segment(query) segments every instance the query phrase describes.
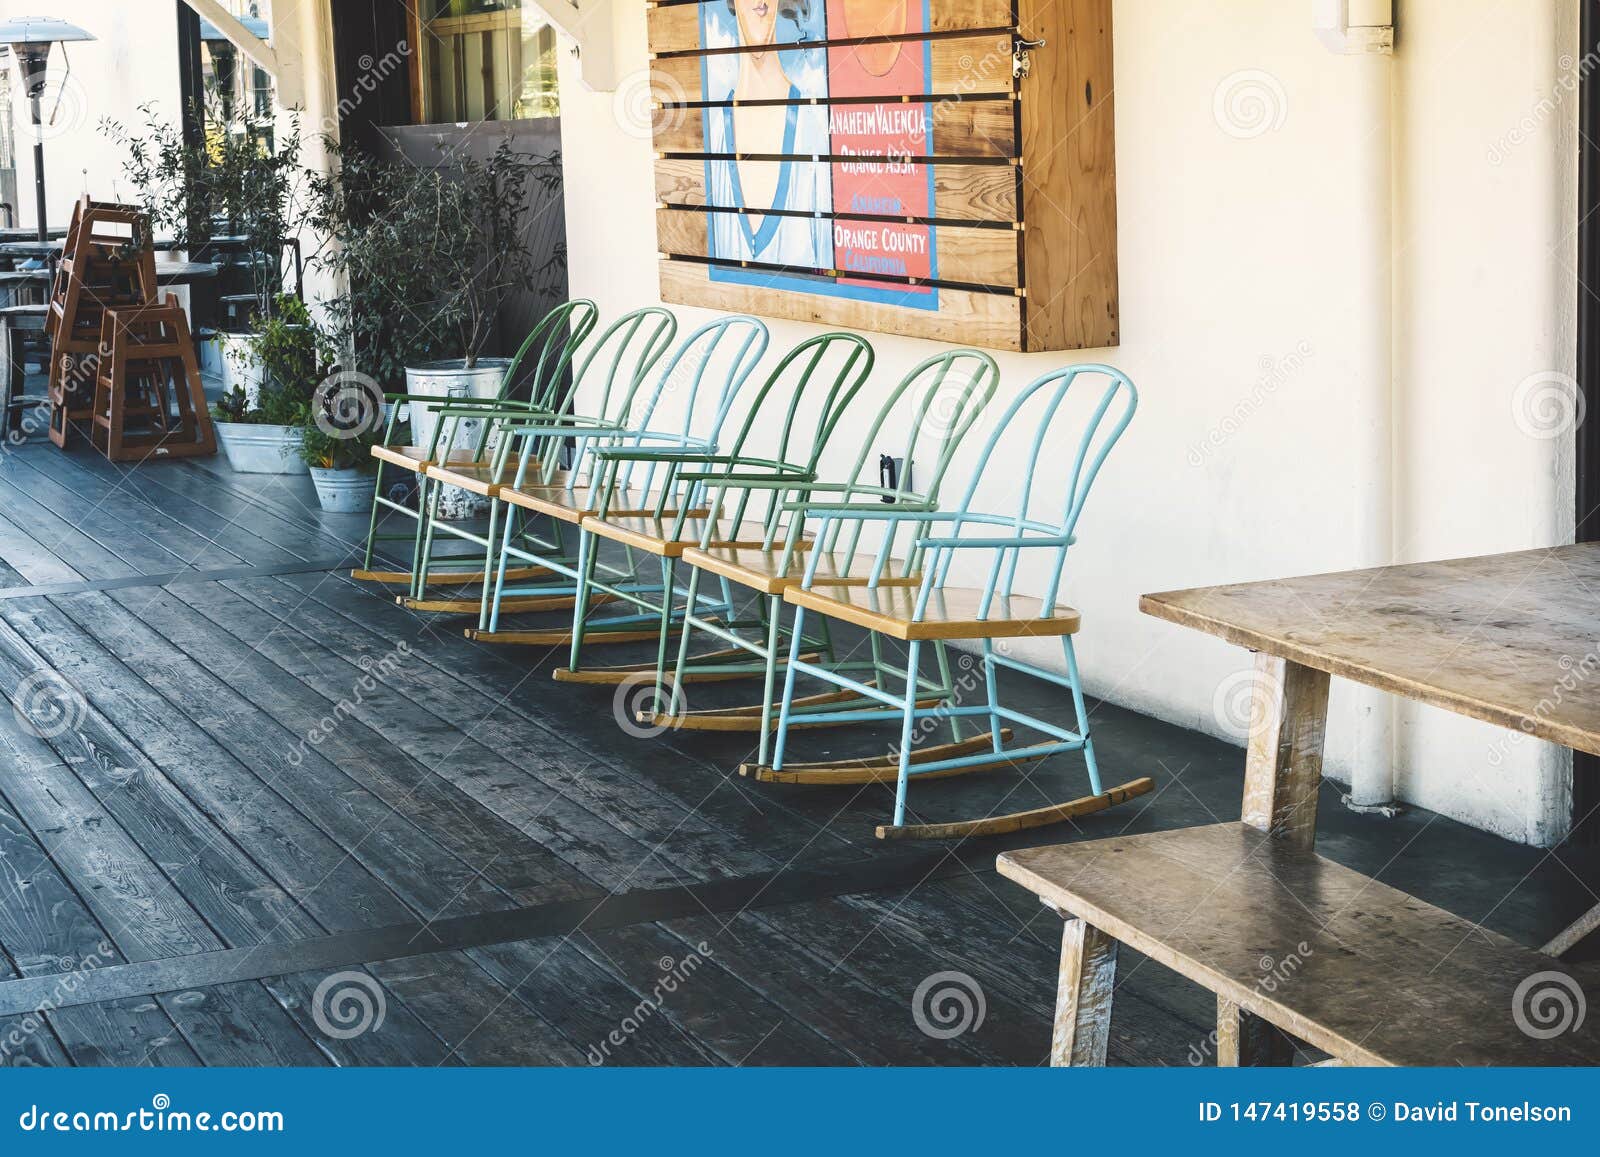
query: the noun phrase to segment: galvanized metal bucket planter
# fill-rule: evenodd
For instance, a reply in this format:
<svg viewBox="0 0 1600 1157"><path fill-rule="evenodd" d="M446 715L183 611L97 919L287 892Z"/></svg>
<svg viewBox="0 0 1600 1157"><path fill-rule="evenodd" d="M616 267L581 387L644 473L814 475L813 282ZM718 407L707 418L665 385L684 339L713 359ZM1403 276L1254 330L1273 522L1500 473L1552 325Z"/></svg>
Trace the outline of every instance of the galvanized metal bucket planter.
<svg viewBox="0 0 1600 1157"><path fill-rule="evenodd" d="M505 358L481 358L473 368L467 368L462 359L452 359L406 368L407 393L436 396L442 399L470 397L493 399L498 396L510 360ZM440 496L438 516L449 521L481 517L487 513L489 499L454 486L445 486ZM434 406L413 401L409 405L413 444L426 447L431 444L437 419ZM480 421L465 418L457 424L451 450L473 450L482 432ZM447 452L442 445L438 449L441 459Z"/></svg>
<svg viewBox="0 0 1600 1157"><path fill-rule="evenodd" d="M310 466L310 473L317 492L319 503L323 510L330 513L366 513L371 510L377 482L377 471L363 468L348 468L334 469Z"/></svg>
<svg viewBox="0 0 1600 1157"><path fill-rule="evenodd" d="M305 473L308 468L298 454L301 432L292 426L214 421L217 440L231 468L237 472L288 475Z"/></svg>

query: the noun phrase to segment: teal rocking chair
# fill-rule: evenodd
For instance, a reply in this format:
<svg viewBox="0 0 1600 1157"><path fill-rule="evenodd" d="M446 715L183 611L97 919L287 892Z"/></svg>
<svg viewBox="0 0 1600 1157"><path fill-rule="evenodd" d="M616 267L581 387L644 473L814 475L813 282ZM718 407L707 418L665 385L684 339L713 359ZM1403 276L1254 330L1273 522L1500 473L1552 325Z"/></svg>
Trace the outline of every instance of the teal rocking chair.
<svg viewBox="0 0 1600 1157"><path fill-rule="evenodd" d="M617 417L601 422L568 421L511 423L504 434L517 440L516 469L510 481L498 487L497 498L534 516L545 516L555 534L516 534L512 518L504 519L492 586L479 628L467 630L468 637L484 642L529 645L568 645L573 635L566 624L558 629L501 629L500 616L517 606L516 599L574 598L586 567L593 573L580 533L577 558L570 555L564 533L576 533L585 516L599 511L598 452L602 447L657 447L696 452L714 452L733 403L765 352L769 336L762 322L748 316L725 316L701 326L682 341L650 387L630 389ZM661 508L659 489L665 474L651 467L629 476L624 487L611 490L619 505L644 514ZM623 551L623 558L595 564L611 577L617 589L643 597L657 588L654 578L640 572L632 551ZM656 638L655 616L635 615L610 618L596 630L594 641L623 642ZM536 468L555 442L567 438L575 442L572 468L559 475L540 476ZM515 585L512 565L538 568L558 581L531 587ZM679 408L675 420L665 418L668 398Z"/></svg>
<svg viewBox="0 0 1600 1157"><path fill-rule="evenodd" d="M771 767L753 764L740 770L765 781L810 784L895 783L893 823L877 828L878 838L954 838L1019 831L1099 811L1151 790L1147 776L1107 789L1100 781L1073 641L1080 615L1058 602L1065 566L1085 500L1111 449L1131 421L1138 399L1126 375L1106 365L1078 365L1045 375L1030 385L1010 406L988 440L961 503L951 512L910 511L852 503L802 502L793 511L816 521L819 540L846 526L853 535L876 523L881 537L877 552L849 555L842 575L824 571L825 552L811 551L802 580L783 592L796 614ZM1083 752L1090 793L1070 801L954 822L908 822L909 783L1028 763L1066 752ZM849 711L851 721L867 718L900 723L900 741L887 758L796 764L787 760L791 729L802 723L826 722L836 712L796 713L796 681L806 675L879 705L874 709ZM816 615L865 629L873 639L899 640L907 648L905 688L899 693L854 679L836 668L806 661L800 653L805 619ZM923 647L968 639L980 643L983 703L962 703L959 696L927 704L917 677ZM1074 443L1058 429L1064 401L1085 391L1087 412L1066 477L1065 500L1058 518L1036 511L1044 498L1033 483L1042 454ZM1002 669L1026 674L1066 689L1076 716L1071 728L1003 703L998 675ZM937 748L918 747L915 740L932 728L975 718L988 720L988 734ZM1065 672L1046 669L1015 654L1010 640L1060 638ZM979 488L1015 479L1022 484L1013 510L988 514L977 507ZM1043 408L1027 447L1001 442L1030 403ZM1023 556L1035 562L1036 598L1014 591ZM949 581L958 556L979 585L961 588ZM1008 746L1012 725L1040 735L1020 748ZM904 546L906 564L890 565L895 544ZM1025 773L1021 789L1039 790L1033 776ZM1092 390L1096 378L1107 383L1097 399Z"/></svg>
<svg viewBox="0 0 1600 1157"><path fill-rule="evenodd" d="M426 569L422 543L428 499L426 468L442 460L463 466L482 461L491 427L480 421L475 429L444 419L444 410L485 415L510 409L535 413L558 402L576 353L598 321L598 307L588 299L573 299L550 310L529 332L507 367L495 398L446 397L398 392L383 395L390 410L382 441L371 449L377 464L377 487L360 568L351 571L356 580L405 585L412 599L421 597L420 574ZM434 412L433 432L426 446L411 443L401 434L400 414L404 405L413 414L424 409ZM461 571L459 558L441 560L427 581L443 584L483 583L485 571ZM416 478L415 507L390 497L385 489L385 469L391 474L406 472ZM382 542L409 542L409 568L402 570L375 568ZM411 520L413 528L403 533L382 533L379 523L390 515ZM526 401L512 397L527 368L530 385Z"/></svg>

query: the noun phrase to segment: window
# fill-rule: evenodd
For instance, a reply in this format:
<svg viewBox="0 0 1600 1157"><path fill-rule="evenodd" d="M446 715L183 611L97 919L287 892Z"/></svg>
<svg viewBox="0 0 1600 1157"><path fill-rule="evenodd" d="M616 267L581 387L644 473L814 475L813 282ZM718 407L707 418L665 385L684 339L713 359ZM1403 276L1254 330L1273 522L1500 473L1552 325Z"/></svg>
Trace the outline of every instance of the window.
<svg viewBox="0 0 1600 1157"><path fill-rule="evenodd" d="M556 60L557 33L536 7L513 0L423 0L419 7L420 18L422 123L454 123L556 116L559 112Z"/></svg>

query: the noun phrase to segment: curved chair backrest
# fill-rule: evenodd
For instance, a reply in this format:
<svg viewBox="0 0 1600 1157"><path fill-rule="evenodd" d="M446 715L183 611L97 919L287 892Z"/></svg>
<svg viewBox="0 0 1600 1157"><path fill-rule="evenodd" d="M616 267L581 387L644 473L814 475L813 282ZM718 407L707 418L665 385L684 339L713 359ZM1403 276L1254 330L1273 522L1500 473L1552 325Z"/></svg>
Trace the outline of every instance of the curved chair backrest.
<svg viewBox="0 0 1600 1157"><path fill-rule="evenodd" d="M615 434L606 444L712 452L718 448L722 428L738 394L765 353L769 338L767 327L756 318L745 315L727 315L708 322L689 334L680 344L648 390L640 384L631 389L622 406L627 428ZM658 463L629 462L615 475L618 486L648 494L658 473ZM683 395L681 415L676 422L658 427L651 425L664 398L670 395ZM702 405L702 390L709 388L713 396Z"/></svg>
<svg viewBox="0 0 1600 1157"><path fill-rule="evenodd" d="M1139 402L1136 388L1124 373L1107 365L1090 363L1070 366L1042 375L1023 390L1002 415L981 452L968 487L950 517L952 536L973 525L1006 529L1018 542L1032 536L1058 541L1050 551L1051 563L1044 604L1053 605L1059 588L1067 552L1085 501L1109 453L1131 421ZM1046 446L1059 447L1073 443L1051 434L1069 433L1060 430L1062 405L1081 378L1107 379L1097 400L1091 392L1068 472L1064 501L1054 509L1035 510L1052 496L1035 491L1034 476ZM981 512L974 509L980 486L1015 419L1036 397L1044 406L1026 451L1014 441L1004 448L1005 468L994 475L1021 479L1022 488L1014 510L1007 512ZM985 588L984 611L995 596L1010 597L1023 546L996 547ZM955 552L947 550L939 563L936 582L943 586Z"/></svg>
<svg viewBox="0 0 1600 1157"><path fill-rule="evenodd" d="M588 394L583 400L588 416L606 421L623 419L627 401L671 345L679 324L672 312L657 305L634 310L621 316L604 331L588 350L574 377L574 387L558 413L571 414L581 392Z"/></svg>
<svg viewBox="0 0 1600 1157"><path fill-rule="evenodd" d="M591 299L571 299L552 308L533 326L508 363L496 392L496 402L508 402L527 366L530 370L529 404L535 409L545 409L552 399L560 399L569 382L573 359L598 322L599 308ZM472 447L475 458L482 458L497 423L467 414L456 414L435 422L428 447L430 457L442 447ZM430 403L427 408L448 409L451 399L442 397L437 405Z"/></svg>
<svg viewBox="0 0 1600 1157"><path fill-rule="evenodd" d="M759 472L763 465L788 474L814 477L823 452L844 415L871 373L876 354L866 339L854 333L831 332L801 341L776 364L752 399L744 420L728 447L727 454L738 461L729 465L733 474L741 473L741 466ZM718 510L730 488L738 495L731 521L742 523L756 492L735 482L724 485L708 482L713 489L711 505ZM767 404L780 402L785 391L787 395L770 458L760 455L753 443L769 423L780 418ZM786 492L781 489L764 489L765 502L761 522L772 532ZM808 443L804 439L805 424L799 421L803 403L819 389L823 393Z"/></svg>
<svg viewBox="0 0 1600 1157"><path fill-rule="evenodd" d="M887 503L937 504L944 480L957 449L993 396L999 382L999 370L991 355L974 349L957 349L930 357L912 368L889 394L863 436L860 448L837 500L846 501L876 496ZM849 526L849 537L843 549L847 557L855 554L863 528L862 522L833 520L819 544L825 552L839 549L838 536ZM899 449L901 463L911 463L911 469L901 469L892 487L883 487L875 454L883 452L885 431ZM901 420L905 431L903 441L898 438ZM906 405L911 412L901 417Z"/></svg>
<svg viewBox="0 0 1600 1157"><path fill-rule="evenodd" d="M598 323L599 308L591 299L571 299L551 309L530 331L514 355L503 378L498 397L501 401L508 400L527 362L531 371L530 402L535 409L549 410L558 402L568 382L568 372L579 349Z"/></svg>

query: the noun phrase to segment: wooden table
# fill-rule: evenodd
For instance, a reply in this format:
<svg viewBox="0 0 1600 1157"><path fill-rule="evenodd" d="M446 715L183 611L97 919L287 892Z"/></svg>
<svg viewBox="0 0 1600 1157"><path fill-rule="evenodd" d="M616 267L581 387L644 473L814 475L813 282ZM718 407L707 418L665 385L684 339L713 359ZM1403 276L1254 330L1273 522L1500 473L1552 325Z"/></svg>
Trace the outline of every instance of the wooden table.
<svg viewBox="0 0 1600 1157"><path fill-rule="evenodd" d="M1554 960L1600 925L1600 904L1535 953L1313 854L1330 679L1335 675L1583 751L1600 754L1600 543L1146 595L1139 604L1146 613L1229 640L1256 653L1241 823L1004 854L998 867L1067 916L1053 1057L1060 1063L1103 1063L1117 943L1130 943L1218 994L1218 1056L1239 1063L1285 1060L1284 1030L1347 1060L1449 1063L1451 1050L1480 1061L1512 1057L1523 1063L1571 1063L1571 1055L1600 1057L1594 1033L1547 1045L1475 1006L1503 1002L1516 976L1574 975ZM1305 938L1312 942L1336 915L1348 924L1346 944L1323 954L1342 963L1322 981L1267 994L1252 983L1250 956ZM1429 984L1448 974L1462 997L1459 1009L1404 970L1402 961L1469 938L1479 954L1442 953ZM1385 1034L1404 1014L1368 1006L1398 994L1436 1009L1431 1029ZM1318 902L1342 889L1352 898L1315 919Z"/></svg>
<svg viewBox="0 0 1600 1157"><path fill-rule="evenodd" d="M1580 545L1146 595L1139 604L1146 613L1222 637L1256 652L1257 681L1252 706L1244 804L1244 821L1270 830L1307 849L1314 843L1329 677L1334 675L1600 756L1600 543ZM1549 943L1544 950L1558 956L1600 925L1598 904Z"/></svg>

